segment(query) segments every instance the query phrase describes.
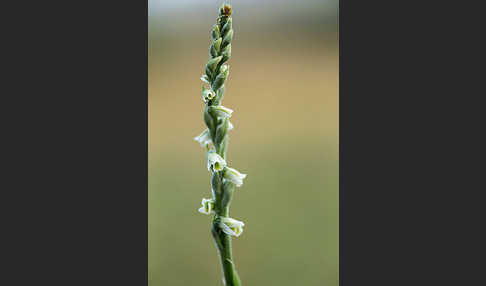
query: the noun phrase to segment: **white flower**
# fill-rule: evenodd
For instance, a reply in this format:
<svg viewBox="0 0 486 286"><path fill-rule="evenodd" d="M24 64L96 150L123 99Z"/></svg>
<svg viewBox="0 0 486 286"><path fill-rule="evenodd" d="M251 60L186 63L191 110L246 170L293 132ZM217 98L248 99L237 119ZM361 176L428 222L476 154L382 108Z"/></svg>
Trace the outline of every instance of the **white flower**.
<svg viewBox="0 0 486 286"><path fill-rule="evenodd" d="M227 167L224 172L223 174L223 178L233 183L238 187L240 187L243 183L243 179L245 179L247 175L245 174L243 174L232 168Z"/></svg>
<svg viewBox="0 0 486 286"><path fill-rule="evenodd" d="M204 147L212 142L210 134L209 129L204 130L199 136L195 137L194 140L200 143L201 147Z"/></svg>
<svg viewBox="0 0 486 286"><path fill-rule="evenodd" d="M229 121L228 122L228 131L232 130L234 128L233 124Z"/></svg>
<svg viewBox="0 0 486 286"><path fill-rule="evenodd" d="M213 151L209 151L208 153L207 151L207 167L209 171L211 171L215 172L223 170L226 166L227 164L226 162L220 155Z"/></svg>
<svg viewBox="0 0 486 286"><path fill-rule="evenodd" d="M229 235L236 236L236 237L240 236L243 231L244 222L240 221L227 217L222 217L221 216L219 225L223 231L224 232Z"/></svg>
<svg viewBox="0 0 486 286"><path fill-rule="evenodd" d="M213 208L214 210L214 200L212 199L207 199L203 198L201 203L202 205L202 207L198 209L199 212L205 214L209 214L214 213Z"/></svg>
<svg viewBox="0 0 486 286"><path fill-rule="evenodd" d="M209 83L209 79L207 75L205 74L203 75L202 75L200 79L204 82Z"/></svg>
<svg viewBox="0 0 486 286"><path fill-rule="evenodd" d="M215 113L218 117L227 118L231 117L233 110L230 109L223 106L211 106L211 111Z"/></svg>
<svg viewBox="0 0 486 286"><path fill-rule="evenodd" d="M202 93L202 97L204 102L206 102L214 98L215 96L215 95L214 91L213 91L209 89L205 89Z"/></svg>

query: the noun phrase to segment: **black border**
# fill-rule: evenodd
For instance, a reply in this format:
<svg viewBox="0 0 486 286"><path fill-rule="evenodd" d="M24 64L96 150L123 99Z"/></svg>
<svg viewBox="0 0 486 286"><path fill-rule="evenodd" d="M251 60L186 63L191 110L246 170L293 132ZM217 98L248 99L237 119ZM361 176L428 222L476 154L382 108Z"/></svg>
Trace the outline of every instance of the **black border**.
<svg viewBox="0 0 486 286"><path fill-rule="evenodd" d="M4 105L13 113L6 116L12 127L3 135L11 145L3 149L9 152L9 173L4 181L10 185L3 188L10 197L2 201L12 209L5 209L11 222L2 232L8 241L3 244L6 248L2 255L7 265L2 279L9 280L2 285L48 284L53 285L148 285L148 235L147 231L148 167L148 104L147 74L148 70L148 29L147 0L110 2L88 1L68 3L19 3L19 7L8 10L14 16L2 41L10 50L4 54L12 61L11 67L4 65L9 71L9 92L3 93L13 102Z"/></svg>
<svg viewBox="0 0 486 286"><path fill-rule="evenodd" d="M476 213L483 200L474 197L478 189L485 190L482 177L476 173L484 167L472 168L485 141L478 146L477 130L483 129L476 116L485 113L476 109L485 105L475 102L479 93L484 94L483 81L476 78L484 72L473 69L478 65L478 55L483 54L484 46L476 41L481 29L475 23L482 10L465 3L424 1L413 2L379 1L354 1L340 0L340 277L340 285L484 285L484 276L477 266L485 264L475 259L485 256L477 254L482 245L476 231L478 225L483 225Z"/></svg>

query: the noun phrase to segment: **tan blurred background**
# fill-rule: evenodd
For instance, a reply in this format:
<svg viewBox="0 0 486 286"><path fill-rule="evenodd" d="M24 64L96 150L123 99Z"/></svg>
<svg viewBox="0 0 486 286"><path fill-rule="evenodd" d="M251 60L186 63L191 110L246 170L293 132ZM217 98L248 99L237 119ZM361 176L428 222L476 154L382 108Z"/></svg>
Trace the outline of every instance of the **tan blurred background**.
<svg viewBox="0 0 486 286"><path fill-rule="evenodd" d="M235 192L230 215L246 223L243 235L233 240L235 262L244 285L338 285L338 1L276 1L232 0L234 36L230 69L223 105L234 110L232 122L236 128L230 132L228 160L230 166L248 174L245 184ZM201 77L208 57L211 27L216 21L218 8L223 1L169 1L149 0L149 214L149 286L176 285L222 285L219 261L209 230L210 217L197 213L202 197L210 198L210 175L205 166L203 149L192 139L205 129L202 119Z"/></svg>

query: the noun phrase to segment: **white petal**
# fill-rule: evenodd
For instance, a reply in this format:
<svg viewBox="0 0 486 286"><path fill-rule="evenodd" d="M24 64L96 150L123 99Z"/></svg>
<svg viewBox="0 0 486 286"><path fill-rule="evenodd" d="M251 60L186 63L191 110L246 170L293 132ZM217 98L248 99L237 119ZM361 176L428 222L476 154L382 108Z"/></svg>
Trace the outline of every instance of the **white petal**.
<svg viewBox="0 0 486 286"><path fill-rule="evenodd" d="M207 76L208 75L202 75L200 79L204 82L208 83L209 85L209 82Z"/></svg>
<svg viewBox="0 0 486 286"><path fill-rule="evenodd" d="M213 151L214 152L208 152L207 155L207 167L209 171L219 171L224 169L224 168L227 164L225 160L218 154Z"/></svg>
<svg viewBox="0 0 486 286"><path fill-rule="evenodd" d="M223 223L220 224L220 225L223 231L224 232L229 235L236 236L236 234L230 227Z"/></svg>
<svg viewBox="0 0 486 286"><path fill-rule="evenodd" d="M227 118L231 117L233 110L230 109L223 106L212 106L211 108L216 112L219 117Z"/></svg>
<svg viewBox="0 0 486 286"><path fill-rule="evenodd" d="M243 183L243 179L246 178L247 174L243 174L232 168L228 167L227 167L225 172L224 175L224 179L225 179L233 183L238 187L240 187Z"/></svg>
<svg viewBox="0 0 486 286"><path fill-rule="evenodd" d="M222 218L221 219L220 225L223 231L224 232L230 235L238 237L242 234L243 230L244 223L241 221L226 217Z"/></svg>
<svg viewBox="0 0 486 286"><path fill-rule="evenodd" d="M206 130L201 133L201 134L194 138L195 141L199 142L202 147L204 147L212 142L209 131L207 128Z"/></svg>

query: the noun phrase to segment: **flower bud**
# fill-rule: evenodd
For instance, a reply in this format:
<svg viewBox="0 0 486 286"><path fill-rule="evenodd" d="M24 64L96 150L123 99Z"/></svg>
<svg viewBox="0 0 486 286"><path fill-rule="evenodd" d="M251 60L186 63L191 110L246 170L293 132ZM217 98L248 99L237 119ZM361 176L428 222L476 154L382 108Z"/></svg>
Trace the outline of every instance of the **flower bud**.
<svg viewBox="0 0 486 286"><path fill-rule="evenodd" d="M241 221L239 221L235 219L227 217L220 217L219 224L223 232L229 235L238 237L239 236L240 236L243 231L243 227L245 224Z"/></svg>
<svg viewBox="0 0 486 286"><path fill-rule="evenodd" d="M218 38L217 40L213 41L210 47L210 56L213 57L217 57L221 49L222 38Z"/></svg>
<svg viewBox="0 0 486 286"><path fill-rule="evenodd" d="M224 96L225 88L224 84L222 87L216 90L215 89L216 94L215 98L213 100L215 106L220 105L222 100Z"/></svg>
<svg viewBox="0 0 486 286"><path fill-rule="evenodd" d="M214 26L213 24L213 28L211 32L211 33L213 40L219 38L221 35L219 25L215 24Z"/></svg>
<svg viewBox="0 0 486 286"><path fill-rule="evenodd" d="M215 79L212 85L212 89L214 90L218 90L223 85L229 74L229 66L225 64L226 65L222 65L220 69L220 72Z"/></svg>
<svg viewBox="0 0 486 286"><path fill-rule="evenodd" d="M223 49L221 54L223 58L222 58L221 62L223 63L227 61L228 61L231 56L231 44L229 44Z"/></svg>
<svg viewBox="0 0 486 286"><path fill-rule="evenodd" d="M247 175L241 173L235 169L227 167L226 167L223 172L223 177L224 179L233 183L238 187L242 187L241 186L243 183L243 179L245 179Z"/></svg>
<svg viewBox="0 0 486 286"><path fill-rule="evenodd" d="M210 83L209 80L208 75L204 74L205 75L202 75L200 79L204 82L209 84Z"/></svg>
<svg viewBox="0 0 486 286"><path fill-rule="evenodd" d="M219 63L222 58L222 56L218 56L218 57L213 58L209 60L208 61L206 65L206 69L210 71L212 75L214 73L218 63Z"/></svg>
<svg viewBox="0 0 486 286"><path fill-rule="evenodd" d="M233 29L229 30L227 34L224 37L222 43L222 47L226 47L229 43L230 44L233 38L233 30L231 30Z"/></svg>
<svg viewBox="0 0 486 286"><path fill-rule="evenodd" d="M228 31L232 29L232 18L229 18L226 22L226 24L222 27L221 32L222 35L225 35Z"/></svg>
<svg viewBox="0 0 486 286"><path fill-rule="evenodd" d="M209 129L204 130L199 136L195 137L194 140L200 143L201 147L205 147L212 142L210 134Z"/></svg>
<svg viewBox="0 0 486 286"><path fill-rule="evenodd" d="M207 167L209 171L215 172L223 170L226 166L227 165L226 162L220 155L213 151L208 151L207 154Z"/></svg>
<svg viewBox="0 0 486 286"><path fill-rule="evenodd" d="M208 111L214 116L215 116L218 118L227 118L231 117L233 110L230 109L220 105L218 106L210 106L208 107Z"/></svg>
<svg viewBox="0 0 486 286"><path fill-rule="evenodd" d="M225 64L221 66L220 69L220 74L228 74L229 72L229 65L227 64Z"/></svg>
<svg viewBox="0 0 486 286"><path fill-rule="evenodd" d="M220 6L219 11L220 16L224 16L227 17L231 16L232 12L232 7L228 4L224 3Z"/></svg>
<svg viewBox="0 0 486 286"><path fill-rule="evenodd" d="M212 199L207 199L203 198L201 203L202 205L202 207L198 209L199 212L205 214L209 214L214 213L214 200Z"/></svg>

